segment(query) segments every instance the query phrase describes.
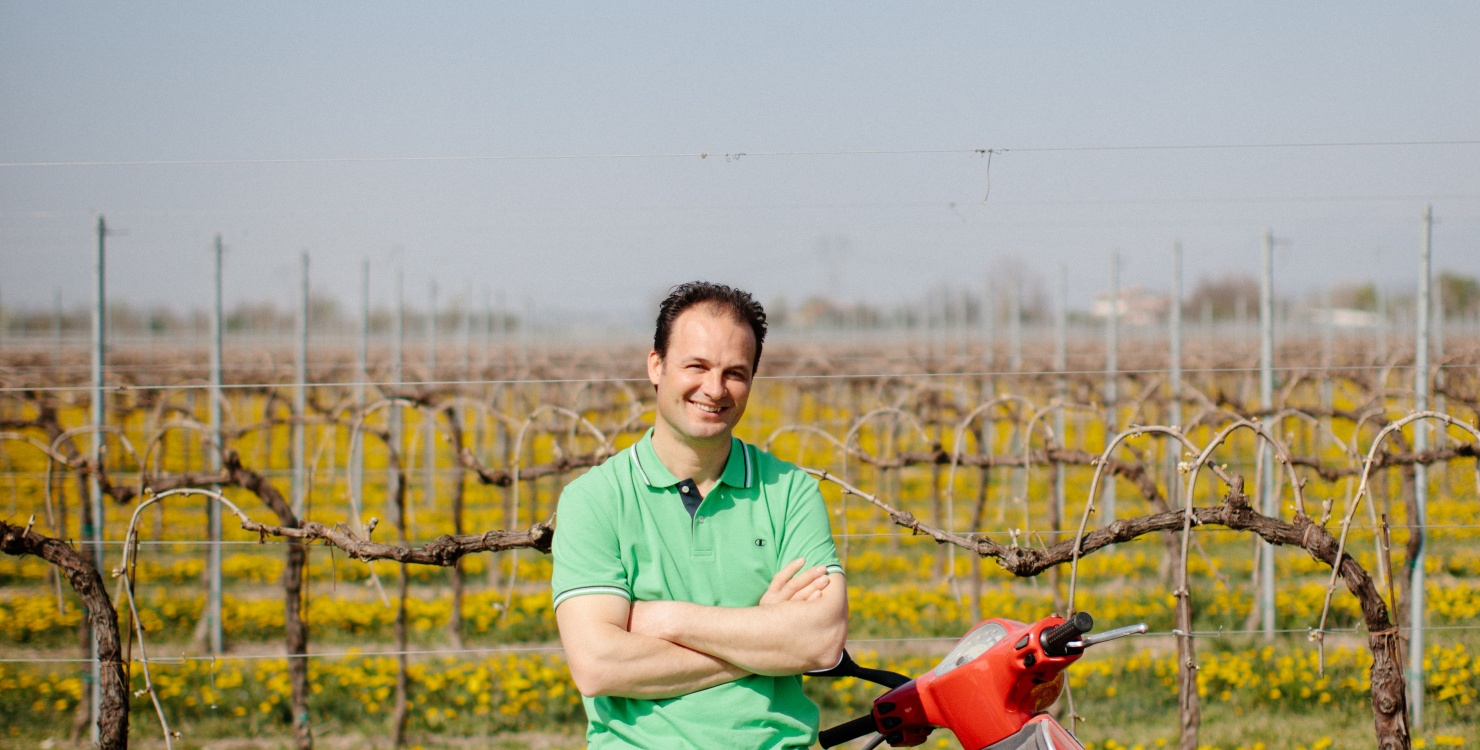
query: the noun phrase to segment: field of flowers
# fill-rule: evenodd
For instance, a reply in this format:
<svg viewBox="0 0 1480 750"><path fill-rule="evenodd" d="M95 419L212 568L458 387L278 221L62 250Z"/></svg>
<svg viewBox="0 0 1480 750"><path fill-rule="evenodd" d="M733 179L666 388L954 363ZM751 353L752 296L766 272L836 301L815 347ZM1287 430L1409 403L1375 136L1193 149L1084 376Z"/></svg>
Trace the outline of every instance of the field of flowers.
<svg viewBox="0 0 1480 750"><path fill-rule="evenodd" d="M1298 550L1278 552L1277 627L1286 632L1269 642L1252 633L1254 554L1247 535L1200 527L1189 562L1198 636L1198 691L1203 700L1202 739L1211 750L1370 747L1372 732L1365 640L1356 600L1339 586L1332 600L1323 672L1305 632L1319 621L1330 570ZM1029 407L1004 407L958 431L987 393L964 378L943 405L944 386L885 393L883 388L770 381L760 384L741 436L801 465L826 469L945 529L971 530L1037 546L1050 535L1051 470L916 463L888 469L840 450L841 441L877 458L934 449L1015 455L1048 439L1026 427ZM579 746L584 714L565 667L549 602L549 558L526 551L463 559L460 645L454 645L451 570L408 567L409 731L418 745L458 747L492 737L508 746ZM218 738L257 738L263 747L286 746L290 721L282 603L283 547L227 526L223 558L225 655L210 659L197 634L205 597L204 515L200 499L176 499L143 512L135 591L158 698L186 748ZM824 485L849 583L851 648L858 661L914 674L928 669L979 616L1035 620L1063 606L1069 571L1024 580L892 526L878 509ZM1152 535L1082 559L1074 608L1093 613L1101 628L1146 621L1151 635L1089 654L1069 674L1079 733L1094 750L1166 747L1177 739L1172 583L1164 539ZM309 546L304 615L311 634L311 720L320 739L386 747L395 682L395 564L356 562L324 545ZM1425 724L1413 746L1480 748L1480 506L1472 458L1430 470ZM86 686L86 664L76 663L82 607L41 560L0 557L0 747L26 747L68 735ZM550 518L562 485L580 471L560 472L511 487L478 483L455 465L442 437L435 472L422 465L425 412L406 409L400 456L407 474L406 532L415 544L454 530L448 498L463 491L464 529L520 528ZM619 449L640 437L650 413L631 420L632 396L591 389L469 394L514 416L503 421L463 412L463 433L486 466L509 469L520 424L530 427L517 461L532 467L604 447L596 438L549 413L524 423L543 404L566 404L609 433L606 448ZM1374 475L1371 495L1355 518L1348 549L1387 593L1401 597L1409 486L1399 468ZM48 508L44 459L35 450L0 444L11 519L37 515L37 530L74 538L77 532L77 482L55 476ZM204 411L202 402L123 403L117 420L138 452L153 442L152 463L166 474L202 468L202 446L185 429L160 434L169 413ZM286 492L288 428L272 418L282 399L246 392L232 396L231 420L245 428L231 440L243 459ZM342 423L308 431L315 463L308 517L327 523L350 521L349 429ZM1300 418L1279 425L1294 452L1349 467L1351 452L1335 443L1364 428L1341 416L1316 429ZM381 518L376 541L395 539L387 487L392 460L377 436L366 448L363 516ZM816 680L806 686L830 722L863 712L880 689L853 680ZM1063 446L1097 454L1106 438L1102 417L1076 412L1067 420ZM1340 516L1356 487L1350 476L1329 482L1311 474L1304 489L1313 512L1328 498ZM1065 468L1068 528L1078 523L1094 468L1076 464ZM1254 484L1253 441L1243 434L1228 440L1219 461ZM159 739L158 721L146 694L135 694L131 734L142 747ZM1164 468L1164 443L1141 438L1121 458ZM1117 482L1122 518L1153 510L1130 482ZM1157 422L1157 400L1124 407L1120 424ZM1377 563L1380 523L1391 526L1392 581ZM225 493L260 521L272 516L253 495L232 487ZM114 445L118 481L139 482L139 467ZM1053 397L1044 382L1008 383L1043 406ZM1223 488L1205 474L1194 494L1198 504L1216 503ZM127 508L112 508L107 537L124 538ZM1335 389L1331 408L1353 410L1362 394ZM1315 383L1286 393L1291 402L1316 402ZM58 411L64 424L86 421L81 404ZM895 417L870 411L872 400L899 404ZM1188 431L1195 443L1213 434L1205 425ZM135 664L132 686L143 689L142 670ZM939 734L927 746L955 746Z"/></svg>
<svg viewBox="0 0 1480 750"><path fill-rule="evenodd" d="M498 654L427 658L413 663L409 672L417 687L409 720L415 733L467 737L557 726L575 733L583 720L579 699L557 648L535 648ZM1297 738L1264 739L1264 747L1297 747L1287 739L1318 743L1322 732L1346 728L1364 717L1370 656L1361 645L1327 649L1324 673L1319 672L1314 650L1293 645L1229 648L1213 640L1200 658L1198 689L1211 713L1279 718L1305 725ZM194 741L197 728L227 719L249 735L270 734L287 721L288 684L285 659L229 657L217 659L162 659L152 665L151 675L176 727ZM1109 717L1145 727L1172 726L1176 700L1175 664L1172 655L1140 646L1086 656L1070 673L1069 685L1079 714L1088 717L1081 735L1103 748L1128 747L1124 726L1104 725ZM354 648L333 659L314 659L309 671L319 723L326 727L366 732L387 714L397 665L392 657L359 655ZM36 722L64 727L86 684L78 669L19 669L0 663L0 723L13 739L32 737ZM1469 734L1480 697L1479 663L1463 643L1430 646L1425 659L1426 687L1433 722ZM865 712L880 688L853 678L807 680L808 692L830 718L840 720ZM876 649L854 647L859 662L915 675L933 666L935 659L924 655L883 657ZM143 701L134 704L132 720L140 730L152 723L152 708ZM1431 734L1437 746L1465 747L1465 734ZM1169 734L1136 744L1159 748L1175 738ZM1209 735L1238 736L1227 727L1209 726ZM142 675L135 673L135 688L143 687ZM1355 739L1361 732L1336 732Z"/></svg>

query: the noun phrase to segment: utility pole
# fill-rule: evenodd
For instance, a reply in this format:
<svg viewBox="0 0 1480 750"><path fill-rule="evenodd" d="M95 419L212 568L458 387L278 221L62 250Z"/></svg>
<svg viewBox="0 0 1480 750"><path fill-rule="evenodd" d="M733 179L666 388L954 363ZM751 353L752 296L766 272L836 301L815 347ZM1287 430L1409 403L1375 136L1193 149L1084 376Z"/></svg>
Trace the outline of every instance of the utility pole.
<svg viewBox="0 0 1480 750"><path fill-rule="evenodd" d="M1407 682L1410 712L1415 730L1423 727L1424 686L1423 669L1425 614L1426 510L1427 506L1427 466L1417 462L1414 466L1414 493L1416 516L1411 522L1413 529L1409 532L1417 537L1410 581L1410 629ZM1430 383L1430 362L1431 256L1432 209L1430 205L1425 205L1422 212L1422 231L1418 293L1415 312L1417 320L1414 379L1415 411L1426 411L1429 407ZM1428 425L1421 420L1414 423L1414 451L1421 454L1429 448Z"/></svg>

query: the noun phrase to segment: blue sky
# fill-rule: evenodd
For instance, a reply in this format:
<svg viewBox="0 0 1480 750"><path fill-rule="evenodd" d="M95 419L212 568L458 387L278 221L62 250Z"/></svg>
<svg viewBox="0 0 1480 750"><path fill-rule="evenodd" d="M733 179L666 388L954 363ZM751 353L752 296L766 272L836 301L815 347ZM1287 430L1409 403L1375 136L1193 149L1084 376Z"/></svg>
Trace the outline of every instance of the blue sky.
<svg viewBox="0 0 1480 750"><path fill-rule="evenodd" d="M352 301L362 258L371 260L375 297L386 299L395 257L404 263L409 296L420 300L433 279L447 296L494 294L531 309L639 318L667 285L698 277L746 285L766 300L824 293L886 305L920 298L941 285L983 285L991 273L1015 266L1047 282L1065 265L1079 305L1104 286L1110 250L1123 255L1125 283L1168 288L1168 247L1182 240L1189 279L1257 269L1260 232L1269 225L1281 239L1277 285L1291 294L1337 283L1376 281L1396 290L1413 287L1421 205L1434 204L1436 266L1480 276L1480 145L1034 152L1082 147L1480 140L1480 7L1472 3L757 3L40 3L0 0L0 294L7 305L48 305L56 289L75 302L87 299L95 213L125 231L111 242L110 295L138 304L206 305L212 235L226 236L228 300L292 300L298 252L311 252L315 288ZM686 157L38 166L32 163L597 155L690 154ZM762 152L947 151L939 154L764 156ZM986 163L973 149L993 148L990 200L984 205Z"/></svg>

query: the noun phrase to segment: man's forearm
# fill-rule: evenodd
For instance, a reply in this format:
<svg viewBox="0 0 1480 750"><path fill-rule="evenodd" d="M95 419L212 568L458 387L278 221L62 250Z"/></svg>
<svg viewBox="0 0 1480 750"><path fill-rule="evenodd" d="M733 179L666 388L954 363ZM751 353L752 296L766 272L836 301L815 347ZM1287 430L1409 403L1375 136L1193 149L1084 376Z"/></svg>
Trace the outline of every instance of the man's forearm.
<svg viewBox="0 0 1480 750"><path fill-rule="evenodd" d="M736 680L752 673L718 657L664 640L618 630L607 634L594 656L598 665L588 672L592 677L591 684L582 687L582 694L658 700L684 695Z"/></svg>
<svg viewBox="0 0 1480 750"><path fill-rule="evenodd" d="M712 607L682 602L661 602L654 618L643 618L642 626L634 616L634 632L652 635L712 656L756 674L787 675L833 666L846 641L847 613L845 585L840 574L834 574L835 579L828 587L830 596L814 601L788 601L745 608Z"/></svg>
<svg viewBox="0 0 1480 750"><path fill-rule="evenodd" d="M624 598L608 595L589 595L569 600L558 606L555 613L570 670L579 691L587 697L607 696L650 699L663 699L683 695L738 679L750 673L720 658L644 634L629 632L630 605Z"/></svg>

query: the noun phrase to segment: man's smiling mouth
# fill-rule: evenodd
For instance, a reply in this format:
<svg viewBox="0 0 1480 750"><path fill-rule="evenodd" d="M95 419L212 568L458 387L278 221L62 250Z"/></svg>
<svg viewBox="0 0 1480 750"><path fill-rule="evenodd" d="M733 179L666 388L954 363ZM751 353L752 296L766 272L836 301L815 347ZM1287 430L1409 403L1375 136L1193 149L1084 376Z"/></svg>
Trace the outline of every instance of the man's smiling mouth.
<svg viewBox="0 0 1480 750"><path fill-rule="evenodd" d="M723 411L725 407L707 405L694 402L689 402L701 410L713 414L717 414Z"/></svg>

